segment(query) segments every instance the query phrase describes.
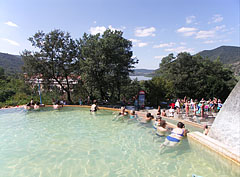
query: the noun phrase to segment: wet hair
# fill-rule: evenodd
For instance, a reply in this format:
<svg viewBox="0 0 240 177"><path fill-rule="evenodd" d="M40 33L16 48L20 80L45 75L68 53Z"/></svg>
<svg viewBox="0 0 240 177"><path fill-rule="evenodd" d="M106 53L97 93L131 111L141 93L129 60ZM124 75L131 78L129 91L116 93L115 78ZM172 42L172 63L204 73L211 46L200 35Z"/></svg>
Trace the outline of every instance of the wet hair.
<svg viewBox="0 0 240 177"><path fill-rule="evenodd" d="M151 117L152 116L151 113L147 113L146 117Z"/></svg>
<svg viewBox="0 0 240 177"><path fill-rule="evenodd" d="M158 112L157 115L160 115L160 112Z"/></svg>
<svg viewBox="0 0 240 177"><path fill-rule="evenodd" d="M207 129L208 129L208 125L205 125L204 128Z"/></svg>
<svg viewBox="0 0 240 177"><path fill-rule="evenodd" d="M39 101L38 103L37 101L36 105L40 105Z"/></svg>
<svg viewBox="0 0 240 177"><path fill-rule="evenodd" d="M26 107L27 106L31 106L31 103L27 103Z"/></svg>
<svg viewBox="0 0 240 177"><path fill-rule="evenodd" d="M135 114L135 110L131 110L130 113L134 115Z"/></svg>
<svg viewBox="0 0 240 177"><path fill-rule="evenodd" d="M160 125L162 128L165 124L166 126L166 121L165 120L161 120Z"/></svg>
<svg viewBox="0 0 240 177"><path fill-rule="evenodd" d="M178 122L177 125L178 128L184 128L185 125L181 122Z"/></svg>

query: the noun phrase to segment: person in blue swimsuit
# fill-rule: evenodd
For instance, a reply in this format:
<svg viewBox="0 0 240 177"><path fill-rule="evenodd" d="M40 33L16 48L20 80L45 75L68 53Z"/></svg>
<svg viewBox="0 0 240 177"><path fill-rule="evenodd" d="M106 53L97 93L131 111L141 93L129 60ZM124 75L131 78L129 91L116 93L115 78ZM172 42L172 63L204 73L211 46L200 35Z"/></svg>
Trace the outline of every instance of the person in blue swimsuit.
<svg viewBox="0 0 240 177"><path fill-rule="evenodd" d="M134 110L131 110L130 113L130 117L128 118L133 119L134 119L138 117Z"/></svg>
<svg viewBox="0 0 240 177"><path fill-rule="evenodd" d="M177 124L177 128L174 128L169 136L168 135L164 143L162 144L165 146L174 146L180 142L185 135L186 137L187 132L189 132L185 129L185 125L181 122L178 122Z"/></svg>

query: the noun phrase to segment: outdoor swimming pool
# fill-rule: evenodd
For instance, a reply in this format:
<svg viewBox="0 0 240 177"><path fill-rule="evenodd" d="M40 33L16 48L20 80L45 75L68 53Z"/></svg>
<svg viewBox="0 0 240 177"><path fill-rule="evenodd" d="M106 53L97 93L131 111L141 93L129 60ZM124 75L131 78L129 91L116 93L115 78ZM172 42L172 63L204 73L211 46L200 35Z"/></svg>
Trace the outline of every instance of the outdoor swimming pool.
<svg viewBox="0 0 240 177"><path fill-rule="evenodd" d="M118 121L112 121L114 116L112 111L104 110L100 110L95 114L91 114L87 108L64 107L62 110L52 110L52 108L45 108L40 111L31 111L27 112L22 109L12 109L0 110L0 176L9 177L27 176L32 177L40 176L45 177L52 176L54 177L59 176L63 177L94 176L98 177L105 176L130 176L134 177L139 176L143 177L147 176L174 177L190 177L194 174L205 177L223 177L240 176L239 168L229 165L224 159L217 157L207 151L199 145L193 142L189 143L186 138L178 147L168 148L159 153L159 146L164 140L159 138L153 134L152 128L146 127L136 122Z"/></svg>

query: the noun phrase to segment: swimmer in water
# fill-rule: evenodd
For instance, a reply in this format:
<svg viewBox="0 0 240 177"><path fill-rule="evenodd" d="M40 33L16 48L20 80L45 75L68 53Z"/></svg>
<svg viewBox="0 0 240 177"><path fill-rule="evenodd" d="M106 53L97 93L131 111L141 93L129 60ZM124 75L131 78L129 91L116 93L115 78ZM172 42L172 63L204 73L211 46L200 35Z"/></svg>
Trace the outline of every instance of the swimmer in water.
<svg viewBox="0 0 240 177"><path fill-rule="evenodd" d="M174 146L178 144L179 144L179 143L188 132L188 131L189 130L185 129L185 125L181 122L178 122L177 124L177 128L174 128L169 136L166 137L168 138L166 138L164 143L160 146L162 147L163 146Z"/></svg>
<svg viewBox="0 0 240 177"><path fill-rule="evenodd" d="M125 107L123 106L122 106L118 115L115 116L113 120L117 120L121 118L123 118L123 117L128 115L128 113L129 112L125 111Z"/></svg>
<svg viewBox="0 0 240 177"><path fill-rule="evenodd" d="M166 121L165 120L161 120L160 122L160 126L158 127L157 128L156 135L158 135L160 137L164 137L167 131L166 125L167 125Z"/></svg>

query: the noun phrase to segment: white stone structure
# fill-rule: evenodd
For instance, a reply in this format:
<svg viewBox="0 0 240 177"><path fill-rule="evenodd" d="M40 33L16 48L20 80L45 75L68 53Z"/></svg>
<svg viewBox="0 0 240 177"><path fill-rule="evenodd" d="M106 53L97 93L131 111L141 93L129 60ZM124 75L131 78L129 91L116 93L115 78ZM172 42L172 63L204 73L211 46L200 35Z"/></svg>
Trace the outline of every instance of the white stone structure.
<svg viewBox="0 0 240 177"><path fill-rule="evenodd" d="M228 146L231 151L238 156L240 156L240 81L239 81L230 94L224 104L214 121L211 128L209 133L208 136Z"/></svg>

